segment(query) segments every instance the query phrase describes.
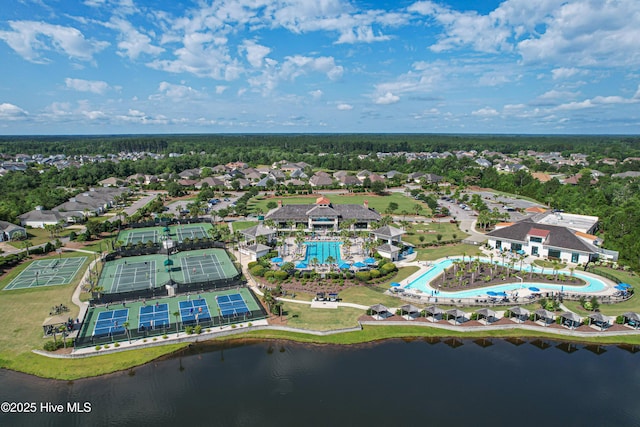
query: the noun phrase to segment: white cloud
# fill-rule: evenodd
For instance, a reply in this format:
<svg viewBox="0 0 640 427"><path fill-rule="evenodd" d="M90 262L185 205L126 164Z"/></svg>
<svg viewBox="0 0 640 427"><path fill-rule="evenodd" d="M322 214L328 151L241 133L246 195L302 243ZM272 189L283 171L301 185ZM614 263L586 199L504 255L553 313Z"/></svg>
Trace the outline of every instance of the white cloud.
<svg viewBox="0 0 640 427"><path fill-rule="evenodd" d="M318 99L322 97L323 95L323 91L318 89L319 90L310 91L309 93L313 99Z"/></svg>
<svg viewBox="0 0 640 427"><path fill-rule="evenodd" d="M225 92L228 87L229 86L221 85L217 85L215 88L216 95L217 94L221 94Z"/></svg>
<svg viewBox="0 0 640 427"><path fill-rule="evenodd" d="M597 64L607 66L640 63L640 46L637 42L640 37L640 3L636 0L598 1L586 0L577 0L562 2L555 0L506 0L488 14L481 14L475 11L460 12L431 1L414 2L407 10L412 13L429 17L444 28L444 33L430 49L437 52L468 46L479 52L518 52L526 63L537 62L588 65Z"/></svg>
<svg viewBox="0 0 640 427"><path fill-rule="evenodd" d="M472 112L471 114L475 116L487 117L491 117L498 116L500 113L496 110L493 108L489 107L485 107L478 110Z"/></svg>
<svg viewBox="0 0 640 427"><path fill-rule="evenodd" d="M348 111L353 109L354 108L352 105L345 103L339 103L336 108L339 110L344 111Z"/></svg>
<svg viewBox="0 0 640 427"><path fill-rule="evenodd" d="M0 120L17 120L25 118L28 116L27 112L21 108L13 104L7 103L2 103L0 106Z"/></svg>
<svg viewBox="0 0 640 427"><path fill-rule="evenodd" d="M573 76L579 73L581 71L577 68L571 67L567 68L565 67L562 67L551 70L552 74L552 78L555 80L560 79L565 79Z"/></svg>
<svg viewBox="0 0 640 427"><path fill-rule="evenodd" d="M66 87L73 90L81 92L89 92L97 94L103 94L109 89L109 85L103 81L93 81L80 79L66 78L65 81Z"/></svg>
<svg viewBox="0 0 640 427"><path fill-rule="evenodd" d="M188 86L172 84L164 81L159 84L158 90L159 94L151 95L148 99L158 100L167 98L174 101L178 101L191 100L206 97L203 93L196 90Z"/></svg>
<svg viewBox="0 0 640 427"><path fill-rule="evenodd" d="M141 54L158 55L166 50L161 47L153 45L149 36L135 29L131 23L121 18L114 17L105 25L109 28L119 31L119 41L117 45L119 50L118 54L134 60L138 58Z"/></svg>
<svg viewBox="0 0 640 427"><path fill-rule="evenodd" d="M270 53L271 49L265 46L257 44L253 41L247 40L243 44L240 50L245 52L247 60L254 68L261 68L262 66L264 57Z"/></svg>
<svg viewBox="0 0 640 427"><path fill-rule="evenodd" d="M10 47L26 60L33 62L47 62L41 58L41 52L52 51L65 54L72 58L84 61L92 61L94 54L101 51L107 47L110 43L93 40L87 40L81 32L75 28L33 21L8 21L12 31L0 31L0 39L4 40Z"/></svg>
<svg viewBox="0 0 640 427"><path fill-rule="evenodd" d="M396 95L394 95L390 92L386 92L385 94L379 97L375 100L375 103L381 105L385 105L397 103L400 99L400 97Z"/></svg>

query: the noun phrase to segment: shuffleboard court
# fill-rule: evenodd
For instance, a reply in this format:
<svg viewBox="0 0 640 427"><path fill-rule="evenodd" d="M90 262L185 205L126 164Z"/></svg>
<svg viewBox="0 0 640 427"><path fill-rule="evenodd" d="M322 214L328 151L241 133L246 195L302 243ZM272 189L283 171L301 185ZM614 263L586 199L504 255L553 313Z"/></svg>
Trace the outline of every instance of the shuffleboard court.
<svg viewBox="0 0 640 427"><path fill-rule="evenodd" d="M116 310L101 312L99 315L94 327L93 336L97 337L113 335L124 334L126 330L123 323L127 322L129 310L125 308Z"/></svg>
<svg viewBox="0 0 640 427"><path fill-rule="evenodd" d="M208 305L205 299L200 298L195 300L180 301L179 306L181 319L183 324L195 324L201 321L207 321L211 319L211 316Z"/></svg>
<svg viewBox="0 0 640 427"><path fill-rule="evenodd" d="M158 303L155 305L144 305L139 308L139 321L138 330L141 331L163 327L169 325L169 312L167 303Z"/></svg>
<svg viewBox="0 0 640 427"><path fill-rule="evenodd" d="M154 259L149 261L127 262L122 263L117 266L113 275L113 280L110 292L113 293L139 290L144 289L150 289L156 286L156 264Z"/></svg>
<svg viewBox="0 0 640 427"><path fill-rule="evenodd" d="M47 286L62 285L71 283L82 266L88 257L74 257L72 258L53 258L33 261L16 277L3 289L7 290L20 289Z"/></svg>

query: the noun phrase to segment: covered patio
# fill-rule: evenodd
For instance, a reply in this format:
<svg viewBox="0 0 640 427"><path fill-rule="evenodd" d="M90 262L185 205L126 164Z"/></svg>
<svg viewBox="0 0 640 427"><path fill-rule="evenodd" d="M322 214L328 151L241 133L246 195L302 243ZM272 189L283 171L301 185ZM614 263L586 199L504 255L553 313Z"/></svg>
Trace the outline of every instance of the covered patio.
<svg viewBox="0 0 640 427"><path fill-rule="evenodd" d="M446 311L447 320L450 320L451 317L453 317L453 324L456 325L466 322L468 320L464 311L457 309L453 309Z"/></svg>
<svg viewBox="0 0 640 427"><path fill-rule="evenodd" d="M420 316L421 309L411 304L407 304L400 307L401 312L401 316L407 320L414 320Z"/></svg>
<svg viewBox="0 0 640 427"><path fill-rule="evenodd" d="M431 321L434 322L438 322L436 321L442 320L442 315L444 314L444 310L434 305L425 308L425 317L427 318L431 317Z"/></svg>
<svg viewBox="0 0 640 427"><path fill-rule="evenodd" d="M569 328L570 329L574 329L580 325L582 321L582 318L576 314L572 312L564 312L560 314L560 316L562 320L562 325Z"/></svg>
<svg viewBox="0 0 640 427"><path fill-rule="evenodd" d="M392 314L387 307L381 304L377 304L370 307L369 308L372 317L376 320L383 320L393 315Z"/></svg>
<svg viewBox="0 0 640 427"><path fill-rule="evenodd" d="M476 312L478 321L485 324L486 325L488 325L498 320L496 312L488 308L484 308L477 311Z"/></svg>
<svg viewBox="0 0 640 427"><path fill-rule="evenodd" d="M609 317L599 312L588 315L589 322L589 326L594 328L598 328L602 331L611 326Z"/></svg>
<svg viewBox="0 0 640 427"><path fill-rule="evenodd" d="M536 320L537 321L541 321L543 322L543 326L549 326L549 324L552 324L555 320L555 315L551 312L545 309L539 309L534 312L534 313Z"/></svg>
<svg viewBox="0 0 640 427"><path fill-rule="evenodd" d="M640 314L635 312L626 312L622 314L623 318L623 324L627 325L629 327L636 329L640 326Z"/></svg>
<svg viewBox="0 0 640 427"><path fill-rule="evenodd" d="M530 315L530 311L521 307L517 306L516 306L509 308L509 310L508 310L510 314L509 318L517 323L522 323L528 319Z"/></svg>

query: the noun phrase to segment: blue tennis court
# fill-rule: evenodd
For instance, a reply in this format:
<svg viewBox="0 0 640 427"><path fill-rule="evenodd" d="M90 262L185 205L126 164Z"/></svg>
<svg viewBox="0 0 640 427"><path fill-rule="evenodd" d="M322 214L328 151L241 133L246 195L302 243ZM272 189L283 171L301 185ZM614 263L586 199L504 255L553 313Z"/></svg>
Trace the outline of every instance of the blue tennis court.
<svg viewBox="0 0 640 427"><path fill-rule="evenodd" d="M141 306L139 310L139 323L138 330L141 331L145 329L150 329L157 328L169 325L169 317L168 304L164 303L160 304L145 306Z"/></svg>
<svg viewBox="0 0 640 427"><path fill-rule="evenodd" d="M181 301L179 304L180 309L180 313L183 324L190 324L197 323L201 321L207 321L211 319L211 316L207 302L203 299L199 299L191 301Z"/></svg>
<svg viewBox="0 0 640 427"><path fill-rule="evenodd" d="M107 336L125 333L125 328L123 325L128 320L128 309L118 309L120 310L107 311L99 313L94 329L93 336Z"/></svg>
<svg viewBox="0 0 640 427"><path fill-rule="evenodd" d="M233 317L241 315L245 315L250 312L245 302L240 294L231 294L229 295L221 295L216 297L217 302L220 309L221 315L224 317Z"/></svg>

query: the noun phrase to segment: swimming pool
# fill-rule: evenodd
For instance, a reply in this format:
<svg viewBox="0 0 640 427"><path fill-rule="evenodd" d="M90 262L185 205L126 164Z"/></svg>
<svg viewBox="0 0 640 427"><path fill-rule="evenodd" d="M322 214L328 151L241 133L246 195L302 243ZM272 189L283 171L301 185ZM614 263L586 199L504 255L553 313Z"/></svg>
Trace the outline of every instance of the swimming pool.
<svg viewBox="0 0 640 427"><path fill-rule="evenodd" d="M341 263L340 246L343 242L333 241L318 241L316 242L305 242L306 247L306 252L304 262L311 265L314 258L318 260L318 264L328 264L326 260L329 256L333 258L332 263L337 264Z"/></svg>
<svg viewBox="0 0 640 427"><path fill-rule="evenodd" d="M464 291L454 292L439 291L438 296L446 298L476 298L480 296L484 297L488 291L501 292L506 292L534 286L538 288L542 291L554 291L588 293L593 293L605 290L607 286L602 280L576 271L573 275L582 279L588 284L583 286L574 286L563 284L554 284L530 282L526 281L501 285L490 286L479 289L473 289ZM440 288L434 288L429 285L431 281L441 274L443 270L451 266L454 261L458 261L462 258L454 258L440 261L432 266L429 270L410 282L405 288L419 290L428 295ZM522 271L530 271L531 266L527 265L522 268ZM535 272L541 272L540 268L533 267ZM545 272L551 272L551 269L547 268ZM567 274L562 271L558 274ZM517 264L514 268L519 270Z"/></svg>

